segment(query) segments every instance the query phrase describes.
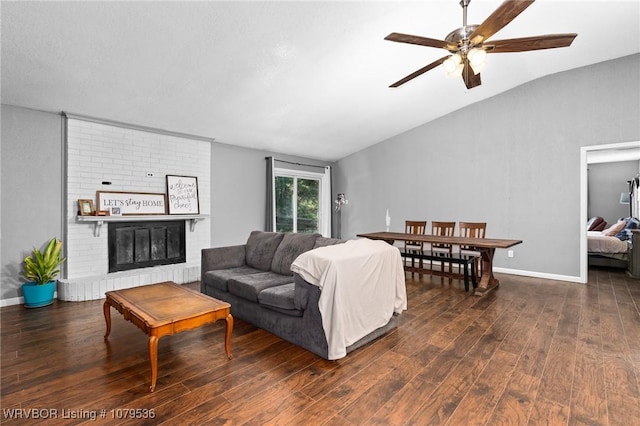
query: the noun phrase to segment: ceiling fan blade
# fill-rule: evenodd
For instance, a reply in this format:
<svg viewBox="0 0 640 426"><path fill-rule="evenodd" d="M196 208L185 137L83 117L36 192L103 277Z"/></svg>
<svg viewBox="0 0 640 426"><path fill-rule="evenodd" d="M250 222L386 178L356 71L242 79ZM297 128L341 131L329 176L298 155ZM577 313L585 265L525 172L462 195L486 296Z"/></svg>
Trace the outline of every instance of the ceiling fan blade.
<svg viewBox="0 0 640 426"><path fill-rule="evenodd" d="M479 73L475 74L467 58L465 58L464 62L464 66L462 72L462 76L465 83L467 89L471 89L477 86L481 85L481 78Z"/></svg>
<svg viewBox="0 0 640 426"><path fill-rule="evenodd" d="M518 52L556 48L567 47L571 45L577 34L573 33L567 34L554 34L539 36L528 37L512 39L496 40L488 42L483 45L488 53L497 53Z"/></svg>
<svg viewBox="0 0 640 426"><path fill-rule="evenodd" d="M486 40L501 29L508 24L534 2L536 0L507 0L502 3L484 22L477 27L469 37L471 45L475 45L481 43Z"/></svg>
<svg viewBox="0 0 640 426"><path fill-rule="evenodd" d="M399 86L417 77L438 66L442 64L450 55L447 55L435 61L420 69L398 81L389 86L390 88L394 88Z"/></svg>
<svg viewBox="0 0 640 426"><path fill-rule="evenodd" d="M385 41L386 40L397 42L406 43L430 47L441 48L449 50L456 50L457 46L455 44L447 42L443 40L433 39L424 37L405 34L397 33L394 32L385 37Z"/></svg>

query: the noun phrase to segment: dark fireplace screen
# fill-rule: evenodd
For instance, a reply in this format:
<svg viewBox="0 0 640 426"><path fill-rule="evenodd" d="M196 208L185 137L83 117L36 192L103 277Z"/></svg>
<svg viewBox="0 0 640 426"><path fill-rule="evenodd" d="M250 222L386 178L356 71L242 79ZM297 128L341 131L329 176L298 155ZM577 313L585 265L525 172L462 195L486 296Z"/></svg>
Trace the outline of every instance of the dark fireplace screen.
<svg viewBox="0 0 640 426"><path fill-rule="evenodd" d="M185 221L150 221L148 222L109 222L108 233L109 272L113 272L154 266L186 262L185 237Z"/></svg>

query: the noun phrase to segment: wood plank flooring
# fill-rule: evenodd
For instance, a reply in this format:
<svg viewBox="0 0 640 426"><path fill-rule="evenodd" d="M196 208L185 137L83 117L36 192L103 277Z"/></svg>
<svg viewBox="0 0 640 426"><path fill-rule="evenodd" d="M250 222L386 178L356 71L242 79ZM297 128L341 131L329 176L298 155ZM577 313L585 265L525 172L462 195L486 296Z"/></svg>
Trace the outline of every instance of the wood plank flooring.
<svg viewBox="0 0 640 426"><path fill-rule="evenodd" d="M622 272L602 269L590 271L588 285L497 274L502 285L483 299L467 294L460 281L437 277L407 278L409 309L404 314L398 329L337 361L327 361L240 320L236 320L232 341L233 360L224 357L224 321L159 340L159 378L155 393L148 393L150 377L146 335L112 311L112 332L107 343L103 339L105 328L101 302L55 302L52 306L31 310L18 306L1 308L1 424L78 424L359 425L640 425L640 280L631 279Z"/></svg>

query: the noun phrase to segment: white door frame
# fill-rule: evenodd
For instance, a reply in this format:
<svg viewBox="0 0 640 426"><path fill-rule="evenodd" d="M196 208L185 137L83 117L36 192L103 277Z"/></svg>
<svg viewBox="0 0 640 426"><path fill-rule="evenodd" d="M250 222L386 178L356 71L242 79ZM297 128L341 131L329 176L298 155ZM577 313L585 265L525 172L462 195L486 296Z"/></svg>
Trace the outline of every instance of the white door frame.
<svg viewBox="0 0 640 426"><path fill-rule="evenodd" d="M602 158L597 162L607 162L628 161L637 160L637 157L630 158L630 153L637 154L636 150L631 150L632 148L640 149L640 141L588 146L581 147L581 152L580 159L581 163L580 174L580 186L581 190L580 203L580 283L587 283L588 275L587 233L588 207L588 171L589 157L596 154L605 156L609 153L608 158ZM630 150L628 153L619 150Z"/></svg>

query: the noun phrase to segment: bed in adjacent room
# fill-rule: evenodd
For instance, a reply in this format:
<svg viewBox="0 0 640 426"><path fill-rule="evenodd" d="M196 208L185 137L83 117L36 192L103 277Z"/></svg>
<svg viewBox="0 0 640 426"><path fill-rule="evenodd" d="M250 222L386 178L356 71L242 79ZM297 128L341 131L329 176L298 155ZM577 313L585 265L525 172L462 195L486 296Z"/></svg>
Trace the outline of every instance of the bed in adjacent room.
<svg viewBox="0 0 640 426"><path fill-rule="evenodd" d="M610 227L599 231L588 231L587 241L588 245L588 260L589 266L596 266L628 269L631 255L633 236L633 230L638 228L639 221L634 218L622 218Z"/></svg>
<svg viewBox="0 0 640 426"><path fill-rule="evenodd" d="M588 231L588 260L589 266L598 266L620 268L627 268L631 244L626 241L622 241L615 237L602 235L602 231Z"/></svg>

